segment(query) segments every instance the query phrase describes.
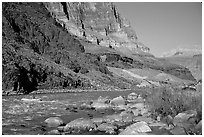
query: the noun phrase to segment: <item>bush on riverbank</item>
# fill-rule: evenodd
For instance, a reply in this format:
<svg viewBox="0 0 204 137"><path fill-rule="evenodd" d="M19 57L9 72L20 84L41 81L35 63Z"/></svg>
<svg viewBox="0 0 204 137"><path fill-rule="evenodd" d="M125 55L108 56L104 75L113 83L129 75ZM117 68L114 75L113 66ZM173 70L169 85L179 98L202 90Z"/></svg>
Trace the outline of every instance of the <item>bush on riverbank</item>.
<svg viewBox="0 0 204 137"><path fill-rule="evenodd" d="M161 88L152 92L146 97L147 102L154 116L156 116L160 115L163 117L170 115L173 117L177 115L179 113L183 112L187 110L196 110L198 115L198 120L202 119L202 94L201 92L197 92L179 91L181 90L166 87L165 88Z"/></svg>

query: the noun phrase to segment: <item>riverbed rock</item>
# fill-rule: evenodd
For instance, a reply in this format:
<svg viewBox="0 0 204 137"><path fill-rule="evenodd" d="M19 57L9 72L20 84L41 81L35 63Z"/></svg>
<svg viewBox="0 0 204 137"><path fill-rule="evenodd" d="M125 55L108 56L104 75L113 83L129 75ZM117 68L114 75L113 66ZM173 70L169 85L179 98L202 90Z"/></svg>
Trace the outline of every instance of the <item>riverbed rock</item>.
<svg viewBox="0 0 204 137"><path fill-rule="evenodd" d="M144 108L140 110L140 114L143 115L147 113L148 113L148 109L146 108Z"/></svg>
<svg viewBox="0 0 204 137"><path fill-rule="evenodd" d="M118 134L121 135L149 135L146 133L137 132L130 130L124 130L120 133Z"/></svg>
<svg viewBox="0 0 204 137"><path fill-rule="evenodd" d="M144 99L139 95L137 99L137 103L144 103L145 99Z"/></svg>
<svg viewBox="0 0 204 137"><path fill-rule="evenodd" d="M161 120L161 115L158 115L156 118L156 119L159 123Z"/></svg>
<svg viewBox="0 0 204 137"><path fill-rule="evenodd" d="M136 116L149 116L148 112L149 114L149 112L147 108L137 109L138 108L133 108L128 110L132 111L130 112L134 112L132 113Z"/></svg>
<svg viewBox="0 0 204 137"><path fill-rule="evenodd" d="M128 108L127 105L121 105L117 106L113 106L112 108L115 110L122 111L127 109Z"/></svg>
<svg viewBox="0 0 204 137"><path fill-rule="evenodd" d="M57 129L59 132L63 132L64 131L64 127L66 126L58 126Z"/></svg>
<svg viewBox="0 0 204 137"><path fill-rule="evenodd" d="M120 97L113 98L110 102L112 105L117 106L124 106L125 104L125 100L122 96L118 96Z"/></svg>
<svg viewBox="0 0 204 137"><path fill-rule="evenodd" d="M91 105L87 103L84 103L80 105L79 108L79 109L84 110L91 110L92 108L92 106Z"/></svg>
<svg viewBox="0 0 204 137"><path fill-rule="evenodd" d="M128 95L127 100L129 103L143 103L144 101L144 99L140 96L142 95L137 95L136 93L132 93Z"/></svg>
<svg viewBox="0 0 204 137"><path fill-rule="evenodd" d="M117 121L122 121L122 116L118 114L114 114L112 115L108 115L104 117L104 121L108 123L113 123Z"/></svg>
<svg viewBox="0 0 204 137"><path fill-rule="evenodd" d="M67 124L66 125L64 128L64 130L65 132L74 130L79 131L79 132L83 130L87 130L94 129L96 127L92 120L91 119L83 118L80 118L76 119L72 121Z"/></svg>
<svg viewBox="0 0 204 137"><path fill-rule="evenodd" d="M99 102L95 101L97 102L93 102L91 106L93 106L91 107L97 110L104 109L112 108L111 107L111 105L109 104L107 104Z"/></svg>
<svg viewBox="0 0 204 137"><path fill-rule="evenodd" d="M129 108L133 109L133 108L141 110L141 109L145 108L145 107L144 103L138 103L134 104L128 105Z"/></svg>
<svg viewBox="0 0 204 137"><path fill-rule="evenodd" d="M163 128L167 127L167 124L160 122L153 122L155 123L150 123L149 126L152 127L165 127Z"/></svg>
<svg viewBox="0 0 204 137"><path fill-rule="evenodd" d="M98 102L99 102L107 104L110 102L110 98L109 100L108 97L105 97L99 96L98 100L97 98Z"/></svg>
<svg viewBox="0 0 204 137"><path fill-rule="evenodd" d="M56 130L52 130L48 132L48 135L60 135L60 132L59 131L55 129Z"/></svg>
<svg viewBox="0 0 204 137"><path fill-rule="evenodd" d="M28 102L38 102L43 100L40 98L34 99L26 98L22 98L21 101Z"/></svg>
<svg viewBox="0 0 204 137"><path fill-rule="evenodd" d="M133 121L134 117L135 117L133 113L128 111L124 111L120 113L121 118L122 116L122 121L128 123Z"/></svg>
<svg viewBox="0 0 204 137"><path fill-rule="evenodd" d="M202 131L202 120L198 121L200 122L195 126L195 128L197 131Z"/></svg>
<svg viewBox="0 0 204 137"><path fill-rule="evenodd" d="M138 95L134 92L130 93L127 97L127 100L130 101L136 100L138 97Z"/></svg>
<svg viewBox="0 0 204 137"><path fill-rule="evenodd" d="M169 125L174 125L173 122L173 117L169 115L167 115L164 119L168 126Z"/></svg>
<svg viewBox="0 0 204 137"><path fill-rule="evenodd" d="M138 122L131 125L127 127L126 128L126 129L122 131L119 135L144 135L144 133L151 132L152 131L146 122L142 121L140 122Z"/></svg>
<svg viewBox="0 0 204 137"><path fill-rule="evenodd" d="M131 109L132 113L133 111L134 116L138 116L140 113L141 112L137 109Z"/></svg>
<svg viewBox="0 0 204 137"><path fill-rule="evenodd" d="M112 124L118 127L118 128L122 128L119 130L121 130L125 127L129 126L129 125L133 123L131 122L126 122L120 121L116 121Z"/></svg>
<svg viewBox="0 0 204 137"><path fill-rule="evenodd" d="M74 112L77 111L78 107L76 104L71 104L67 106L66 109L67 110L72 111L70 112Z"/></svg>
<svg viewBox="0 0 204 137"><path fill-rule="evenodd" d="M110 134L115 134L116 133L115 129L116 131L117 127L109 123L103 123L99 125L96 130L97 130Z"/></svg>
<svg viewBox="0 0 204 137"><path fill-rule="evenodd" d="M197 112L194 110L190 110L180 113L174 117L173 122L174 126L178 126L183 127L187 129L191 126L197 124L195 123L196 121Z"/></svg>
<svg viewBox="0 0 204 137"><path fill-rule="evenodd" d="M91 107L97 109L95 110L100 109L104 109L111 108L111 105L109 104L110 100L106 97L105 98L100 96L98 99L93 101L91 105Z"/></svg>
<svg viewBox="0 0 204 137"><path fill-rule="evenodd" d="M147 114L148 113L148 109L146 108L145 107L144 103L135 103L137 104L128 105L128 109L129 109L133 112L135 116Z"/></svg>
<svg viewBox="0 0 204 137"><path fill-rule="evenodd" d="M45 127L41 125L42 126L36 125L33 127L31 127L30 132L32 136L32 133L36 132L39 133L45 133L46 132L46 128Z"/></svg>
<svg viewBox="0 0 204 137"><path fill-rule="evenodd" d="M63 120L61 118L57 117L51 117L49 118L48 118L44 121L47 125L49 127L55 127L59 126L63 124Z"/></svg>
<svg viewBox="0 0 204 137"><path fill-rule="evenodd" d="M99 125L103 122L104 122L104 118L92 118L92 120L91 118L92 122L98 126Z"/></svg>
<svg viewBox="0 0 204 137"><path fill-rule="evenodd" d="M134 117L133 121L135 122L142 121L146 122L146 123L150 124L155 122L151 117L141 116L137 116L139 117Z"/></svg>
<svg viewBox="0 0 204 137"><path fill-rule="evenodd" d="M175 126L177 127L175 127L171 130L169 131L174 135L186 135L185 129L181 127Z"/></svg>

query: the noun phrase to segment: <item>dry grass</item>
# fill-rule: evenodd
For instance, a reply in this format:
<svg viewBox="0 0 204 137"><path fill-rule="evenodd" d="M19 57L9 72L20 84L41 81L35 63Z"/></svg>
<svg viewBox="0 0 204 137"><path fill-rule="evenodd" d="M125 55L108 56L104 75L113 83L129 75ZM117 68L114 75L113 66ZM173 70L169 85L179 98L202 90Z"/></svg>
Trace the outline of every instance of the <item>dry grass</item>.
<svg viewBox="0 0 204 137"><path fill-rule="evenodd" d="M149 94L146 99L153 114L156 115L160 114L163 116L171 115L173 117L179 113L188 110L196 110L198 114L198 119L202 119L202 93L200 92L191 92L181 91L177 89L173 89L168 87L164 87L154 91Z"/></svg>

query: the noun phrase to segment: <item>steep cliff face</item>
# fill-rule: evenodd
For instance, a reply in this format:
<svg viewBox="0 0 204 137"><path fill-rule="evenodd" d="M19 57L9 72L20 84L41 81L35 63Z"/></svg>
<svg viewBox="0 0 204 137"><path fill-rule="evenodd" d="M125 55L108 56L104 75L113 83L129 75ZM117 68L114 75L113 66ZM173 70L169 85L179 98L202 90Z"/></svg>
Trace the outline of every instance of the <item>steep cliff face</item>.
<svg viewBox="0 0 204 137"><path fill-rule="evenodd" d="M125 19L120 16L115 6L110 3L27 3L23 2L15 3L2 3L2 86L3 90L13 89L14 90L23 90L26 94L37 89L59 88L106 89L119 89L130 88L138 83L113 74L107 67L112 67L124 69L139 68L137 69L149 68L171 74L183 79L195 80L188 69L177 65L173 65L164 61L156 59L148 53L149 49L139 42L135 33Z"/></svg>
<svg viewBox="0 0 204 137"><path fill-rule="evenodd" d="M42 3L3 3L2 43L2 47L3 51L2 56L2 66L3 70L2 82L4 90L15 88L15 85L18 85L19 90L22 89L27 90L24 92L30 92L38 88L95 88L95 84L102 75L107 75L104 79L109 78L111 74L103 63L100 62L100 58L98 55L86 54L83 45L90 44L85 41L79 40L76 36L73 36L67 32L52 18L47 10ZM91 77L87 77L88 73L92 73L92 71L96 72L98 76Z"/></svg>
<svg viewBox="0 0 204 137"><path fill-rule="evenodd" d="M139 42L135 32L131 27L129 22L119 14L116 6L111 3L93 2L88 3L88 2L63 2L59 3L44 3L47 8L52 14L52 15L66 30L75 35L79 37L84 38L91 42L101 46L110 47L115 49L123 53L128 54L139 54L142 52L149 53L149 48L143 44Z"/></svg>

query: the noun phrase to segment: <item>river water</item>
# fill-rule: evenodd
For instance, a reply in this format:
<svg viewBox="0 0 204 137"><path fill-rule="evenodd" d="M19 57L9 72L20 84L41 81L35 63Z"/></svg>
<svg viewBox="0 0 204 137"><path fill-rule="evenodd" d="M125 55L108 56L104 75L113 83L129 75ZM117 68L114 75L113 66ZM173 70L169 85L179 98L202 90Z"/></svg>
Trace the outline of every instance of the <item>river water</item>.
<svg viewBox="0 0 204 137"><path fill-rule="evenodd" d="M36 94L35 97L43 99L42 101L36 102L29 102L20 100L23 98L32 98L32 95L6 96L2 96L2 130L3 134L12 135L24 134L29 135L46 134L52 128L47 128L44 123L44 120L52 116L56 116L61 118L65 124L77 118L84 117L90 117L90 115L93 117L99 117L106 114L111 114L116 112L108 111L104 113L96 112L92 112L83 110L75 112L70 111L65 109L70 105L77 105L88 102L98 99L99 96L113 98L119 96L123 96L128 97L126 96L133 91L96 91L95 92L91 92L69 93L65 93L43 94Z"/></svg>

